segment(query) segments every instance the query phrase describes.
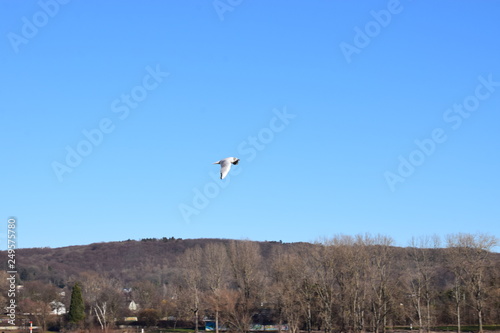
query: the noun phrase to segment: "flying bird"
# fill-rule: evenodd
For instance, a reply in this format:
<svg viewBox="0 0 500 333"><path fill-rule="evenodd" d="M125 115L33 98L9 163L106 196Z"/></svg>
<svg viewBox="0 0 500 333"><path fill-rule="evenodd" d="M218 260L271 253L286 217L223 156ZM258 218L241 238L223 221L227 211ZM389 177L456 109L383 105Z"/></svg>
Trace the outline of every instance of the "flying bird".
<svg viewBox="0 0 500 333"><path fill-rule="evenodd" d="M228 157L214 163L212 164L220 164L221 166L220 175L220 179L224 179L230 170L231 166L231 164L237 165L239 161L239 159L234 157Z"/></svg>

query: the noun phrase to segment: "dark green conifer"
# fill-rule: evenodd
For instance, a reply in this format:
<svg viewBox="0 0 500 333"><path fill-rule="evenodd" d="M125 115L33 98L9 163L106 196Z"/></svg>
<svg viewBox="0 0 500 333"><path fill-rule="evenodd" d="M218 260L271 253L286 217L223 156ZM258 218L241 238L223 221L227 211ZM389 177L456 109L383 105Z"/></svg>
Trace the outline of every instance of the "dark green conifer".
<svg viewBox="0 0 500 333"><path fill-rule="evenodd" d="M69 317L69 322L77 324L81 322L85 317L85 311L84 304L81 287L77 281L72 289L70 306L68 318Z"/></svg>

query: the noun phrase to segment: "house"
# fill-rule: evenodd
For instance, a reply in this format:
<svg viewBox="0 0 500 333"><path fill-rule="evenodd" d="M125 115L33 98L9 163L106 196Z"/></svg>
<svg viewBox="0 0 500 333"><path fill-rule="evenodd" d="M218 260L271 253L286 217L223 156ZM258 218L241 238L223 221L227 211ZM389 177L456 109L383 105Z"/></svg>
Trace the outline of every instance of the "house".
<svg viewBox="0 0 500 333"><path fill-rule="evenodd" d="M129 310L133 311L137 311L138 307L137 302L136 304L133 300L129 303L128 308Z"/></svg>
<svg viewBox="0 0 500 333"><path fill-rule="evenodd" d="M52 301L50 304L51 310L52 308L51 314L58 315L63 315L67 313L65 306L62 302L56 301Z"/></svg>

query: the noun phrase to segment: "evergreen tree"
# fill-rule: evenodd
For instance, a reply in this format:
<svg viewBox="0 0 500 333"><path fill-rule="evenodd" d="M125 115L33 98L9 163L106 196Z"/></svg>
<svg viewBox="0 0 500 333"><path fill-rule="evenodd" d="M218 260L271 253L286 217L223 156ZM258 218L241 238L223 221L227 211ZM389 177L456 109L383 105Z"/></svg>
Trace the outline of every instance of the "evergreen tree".
<svg viewBox="0 0 500 333"><path fill-rule="evenodd" d="M82 295L82 290L80 285L77 281L72 289L70 306L69 313L69 319L70 323L74 323L77 324L81 322L85 317L85 312L84 303Z"/></svg>

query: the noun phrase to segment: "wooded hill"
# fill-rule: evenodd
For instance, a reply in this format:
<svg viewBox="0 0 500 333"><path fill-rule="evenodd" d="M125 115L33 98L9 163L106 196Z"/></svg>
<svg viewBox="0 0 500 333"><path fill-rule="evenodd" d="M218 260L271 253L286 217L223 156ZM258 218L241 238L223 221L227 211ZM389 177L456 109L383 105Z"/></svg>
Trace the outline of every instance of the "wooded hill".
<svg viewBox="0 0 500 333"><path fill-rule="evenodd" d="M188 249L198 246L203 248L208 244L218 244L227 245L233 240L221 239L178 239L165 237L160 239L152 238L114 242L94 243L89 245L85 245L56 248L32 248L18 249L18 272L22 281L31 281L36 280L51 283L59 287L63 288L80 274L86 272L96 272L121 281L126 285L139 281L149 280L158 283L167 283L178 268L179 257ZM313 246L309 243L296 243L284 244L280 242L251 242L258 245L264 262L270 258L272 252L277 248L288 249L299 246ZM3 270L7 270L7 260L0 263ZM7 254L3 250L2 255L7 259Z"/></svg>
<svg viewBox="0 0 500 333"><path fill-rule="evenodd" d="M456 234L448 237L446 247L441 248L437 239L421 238L413 241L412 248L392 247L393 240L384 236L338 236L318 244L240 241L220 239L180 239L170 238L133 240L56 248L18 249L16 253L19 291L18 300L20 311L31 313L37 323L46 328L52 321L57 328L65 323L50 316L55 301L59 301L69 309L71 289L77 281L82 287L87 315L85 321L78 325L112 327L127 317L138 317L143 325L158 325L161 318L193 325L203 325L203 318L211 318L235 331L245 332L251 324L287 324L290 331L320 329L329 332L337 331L352 332L372 331L379 332L393 326L418 327L428 330L437 325L482 325L500 323L500 253L489 252L497 243L496 239L487 235ZM0 301L7 305L5 277L0 275L2 294ZM2 260L3 272L7 271L6 260ZM138 304L138 308L131 307L131 301ZM8 258L4 250L1 255Z"/></svg>

